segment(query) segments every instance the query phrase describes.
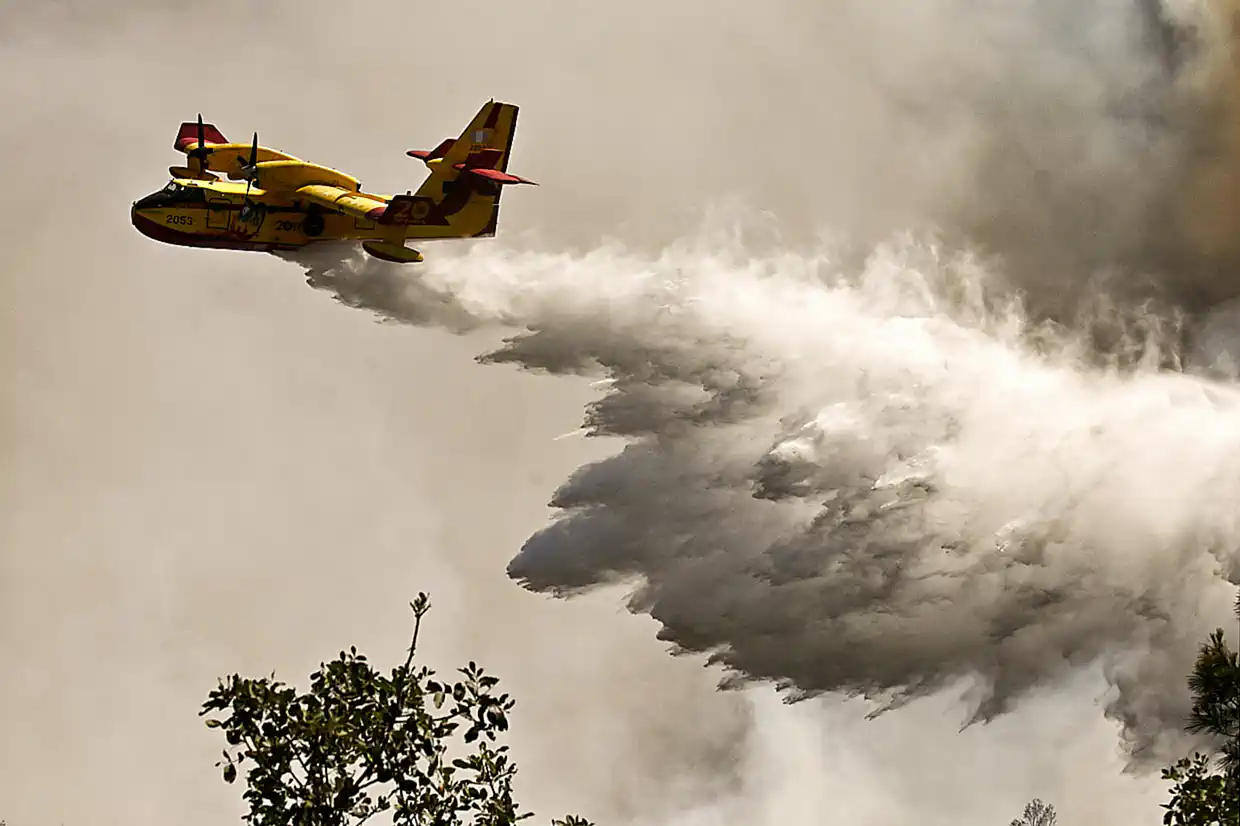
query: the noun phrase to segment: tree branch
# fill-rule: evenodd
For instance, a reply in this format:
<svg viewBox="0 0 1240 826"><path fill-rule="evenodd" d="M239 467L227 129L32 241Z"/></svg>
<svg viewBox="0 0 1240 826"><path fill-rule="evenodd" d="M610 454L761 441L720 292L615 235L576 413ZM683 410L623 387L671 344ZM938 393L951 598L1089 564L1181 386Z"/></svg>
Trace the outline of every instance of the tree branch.
<svg viewBox="0 0 1240 826"><path fill-rule="evenodd" d="M258 754L258 749L257 745L253 739L247 735L242 734L243 743L251 754L251 755ZM299 778L292 770L292 766L290 765L289 776L296 782L303 792L308 792L306 782ZM301 761L300 756L293 752L293 756L302 765L302 769L306 772L308 779L309 773L305 766ZM250 758L256 762L258 762L253 756Z"/></svg>

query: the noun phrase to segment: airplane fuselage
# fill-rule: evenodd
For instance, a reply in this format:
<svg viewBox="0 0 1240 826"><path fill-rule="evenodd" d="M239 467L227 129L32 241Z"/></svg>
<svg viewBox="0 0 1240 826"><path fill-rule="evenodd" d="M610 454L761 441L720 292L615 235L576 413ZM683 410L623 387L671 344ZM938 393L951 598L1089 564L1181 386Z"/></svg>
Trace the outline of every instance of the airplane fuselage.
<svg viewBox="0 0 1240 826"><path fill-rule="evenodd" d="M480 108L459 138L445 140L433 151L410 150L407 154L423 161L431 172L417 190L391 196L365 192L356 177L259 144L257 132L249 144L230 143L214 125L198 121L181 123L173 148L186 156L188 166L170 166L171 181L162 189L132 203L131 222L145 236L171 245L271 252L294 250L317 242L358 240L371 256L396 263L417 263L423 259L417 250L404 246L407 240L487 238L495 236L502 187L535 182L507 173L507 160L516 126L517 106L490 100Z"/></svg>
<svg viewBox="0 0 1240 826"><path fill-rule="evenodd" d="M158 241L181 246L260 251L293 250L318 241L382 239L384 232L377 220L351 216L314 204L280 196L252 186L247 199L245 182L220 180L208 181L189 178L174 178L162 189L135 202L131 209L131 222L140 233ZM360 194L356 197L373 198L376 215L382 214L386 197Z"/></svg>

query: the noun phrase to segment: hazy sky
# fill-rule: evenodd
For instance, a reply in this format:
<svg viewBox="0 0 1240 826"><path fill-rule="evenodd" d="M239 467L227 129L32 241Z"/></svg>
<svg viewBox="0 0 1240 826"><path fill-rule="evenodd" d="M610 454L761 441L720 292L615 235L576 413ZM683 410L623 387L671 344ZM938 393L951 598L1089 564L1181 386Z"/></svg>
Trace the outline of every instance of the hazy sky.
<svg viewBox="0 0 1240 826"><path fill-rule="evenodd" d="M892 130L909 101L888 91L948 50L960 3L902 4L904 18L845 2L828 14L815 4L490 2L469 7L283 2L40 4L0 4L0 149L8 159L0 231L4 243L0 423L7 468L0 507L0 652L3 656L0 817L17 826L173 820L218 824L240 813L239 789L223 785L212 765L221 745L195 714L217 676L237 671L299 680L320 660L353 643L380 659L397 657L408 633L408 599L426 589L435 601L423 647L429 664L449 669L476 658L518 698L513 735L523 802L544 817L577 810L604 823L782 823L788 817L886 824L1007 822L1035 794L1057 804L1065 822L1116 823L1157 816L1161 782L1121 776L1115 731L1097 711L1101 680L1086 674L989 725L957 733L963 712L952 696L932 698L870 723L861 704L780 706L767 691L721 695L699 659L669 657L652 621L628 614L617 590L563 602L520 589L504 567L549 517L547 498L577 466L608 454L608 444L556 437L581 425L583 405L600 395L586 382L473 363L498 337L454 337L441 331L382 324L305 286L299 268L268 256L161 247L129 227L129 202L163 185L178 123L198 114L240 141L256 129L264 143L348 171L379 192L415 187L425 170L403 153L455 134L490 96L523 106L511 170L544 184L506 195L500 231L588 249L602 235L652 246L680 233L698 208L730 194L776 212L792 236L827 226L874 237L930 214L976 216L965 197L940 198L945 184L975 179L977 137L968 121L920 121L924 142ZM978 23L1002 43L1004 19ZM966 55L937 85L972 67Z"/></svg>

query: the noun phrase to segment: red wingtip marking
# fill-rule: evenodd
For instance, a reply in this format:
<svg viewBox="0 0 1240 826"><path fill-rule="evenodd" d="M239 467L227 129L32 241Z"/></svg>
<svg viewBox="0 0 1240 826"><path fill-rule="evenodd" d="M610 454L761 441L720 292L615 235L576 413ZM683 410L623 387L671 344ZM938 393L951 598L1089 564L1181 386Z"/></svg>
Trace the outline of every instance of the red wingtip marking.
<svg viewBox="0 0 1240 826"><path fill-rule="evenodd" d="M469 174L476 175L501 184L526 184L537 185L534 181L494 169L478 168L463 169L464 164L456 166Z"/></svg>
<svg viewBox="0 0 1240 826"><path fill-rule="evenodd" d="M189 146L197 142L197 121L193 122L184 122L180 125L175 143L175 147L180 151L186 151ZM214 125L203 123L203 136L206 144L222 144L227 143L227 139Z"/></svg>
<svg viewBox="0 0 1240 826"><path fill-rule="evenodd" d="M408 150L406 154L411 157L414 157L426 161L444 157L455 143L455 139L449 138L444 140L435 148L431 150Z"/></svg>
<svg viewBox="0 0 1240 826"><path fill-rule="evenodd" d="M456 143L456 139L452 138L446 138L434 149L430 152L429 156L431 159L444 157L447 153Z"/></svg>

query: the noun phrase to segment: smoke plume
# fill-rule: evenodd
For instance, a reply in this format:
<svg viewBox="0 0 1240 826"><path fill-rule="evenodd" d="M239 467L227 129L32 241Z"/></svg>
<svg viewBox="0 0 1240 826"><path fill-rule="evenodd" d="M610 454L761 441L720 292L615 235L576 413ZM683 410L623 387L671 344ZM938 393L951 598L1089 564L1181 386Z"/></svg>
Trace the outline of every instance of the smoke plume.
<svg viewBox="0 0 1240 826"><path fill-rule="evenodd" d="M1225 502L1240 493L1240 474L1227 458L1240 443L1235 390L1175 373L1101 371L1082 366L1082 342L1030 324L1018 304L1000 302L979 262L912 237L879 246L858 272L846 269L830 253L753 255L721 230L648 257L608 248L578 256L480 246L460 254L442 248L411 283L398 268L360 258L311 268L312 284L391 318L463 328L492 321L530 328L482 359L557 374L598 374L609 389L587 410L586 433L630 440L620 454L578 470L552 497L562 517L530 538L508 569L533 589L566 594L609 583L639 581L629 605L661 622L660 638L727 666L733 686L754 679L774 681L800 697L826 692L865 695L892 708L972 676L978 680L970 722L994 719L1038 686L1063 682L1074 669L1104 662L1117 691L1107 711L1121 720L1135 760L1168 756L1184 716L1184 676L1203 630L1202 601L1226 611L1227 579L1240 580L1239 525Z"/></svg>
<svg viewBox="0 0 1240 826"><path fill-rule="evenodd" d="M1240 443L1235 389L1159 368L1183 363L1179 317L1236 294L1223 275L1233 253L1230 180L1237 180L1230 31L1224 5L1021 3L992 7L942 0L918 19L923 37L911 44L890 42L906 26L869 7L836 6L831 15L898 52L864 77L884 91L880 122L901 127L899 168L910 172L914 153L946 162L922 165L898 187L911 235L895 233L896 196L872 185L845 225L822 225L839 243L790 241L784 223L717 215L712 229L653 251L614 245L579 253L500 243L460 253L437 247L417 276L324 249L302 257L310 282L348 304L396 319L462 331L493 323L527 328L481 360L559 374L598 374L609 388L587 411L584 434L628 439L620 454L579 469L552 497L561 517L529 539L508 570L531 589L567 595L607 583L636 583L629 607L661 622L660 638L728 668L728 685L771 680L798 698L828 692L865 696L889 710L968 678L976 680L968 723L993 720L1039 686L1060 683L1076 670L1101 663L1115 691L1105 709L1121 723L1133 767L1165 759L1182 746L1186 674L1196 641L1221 615L1240 572L1236 518L1225 504L1240 492L1240 475L1228 458ZM775 173L783 162L814 163L810 148L762 164ZM968 36L976 45L948 55L947 47Z"/></svg>
<svg viewBox="0 0 1240 826"><path fill-rule="evenodd" d="M1133 768L1179 753L1185 677L1197 641L1228 617L1236 574L1235 369L1236 325L1213 307L1239 294L1240 117L1230 2L1219 0L958 0L481 2L466 16L453 4L216 1L210 39L199 6L149 2L0 3L0 152L9 160L2 216L4 455L1 653L5 656L2 818L16 825L235 817L235 794L210 769L219 745L192 714L217 675L238 670L294 678L341 644L398 653L409 593L426 587L438 602L425 654L437 666L476 657L520 700L513 732L521 799L542 816L577 809L603 823L784 823L791 819L930 824L1001 823L1036 793L1079 822L1125 824L1156 815L1161 784L1118 776L1094 693L1121 730ZM127 226L127 200L162 186L175 124L200 112L224 129L351 172L373 191L403 191L423 174L401 150L435 145L492 95L523 107L511 169L544 184L506 196L497 240L426 245L427 264L395 269L340 247L298 255L311 284L350 307L407 325L381 328L286 279L290 266L265 257L155 246ZM498 367L471 370L470 357L504 334L482 361L584 379L539 381ZM781 685L787 698L842 692L855 700L781 707L761 683ZM703 657L666 658L650 627L674 647ZM760 684L744 694L712 691L721 671L732 686ZM614 617L619 589L642 617ZM540 531L548 493L559 517Z"/></svg>

